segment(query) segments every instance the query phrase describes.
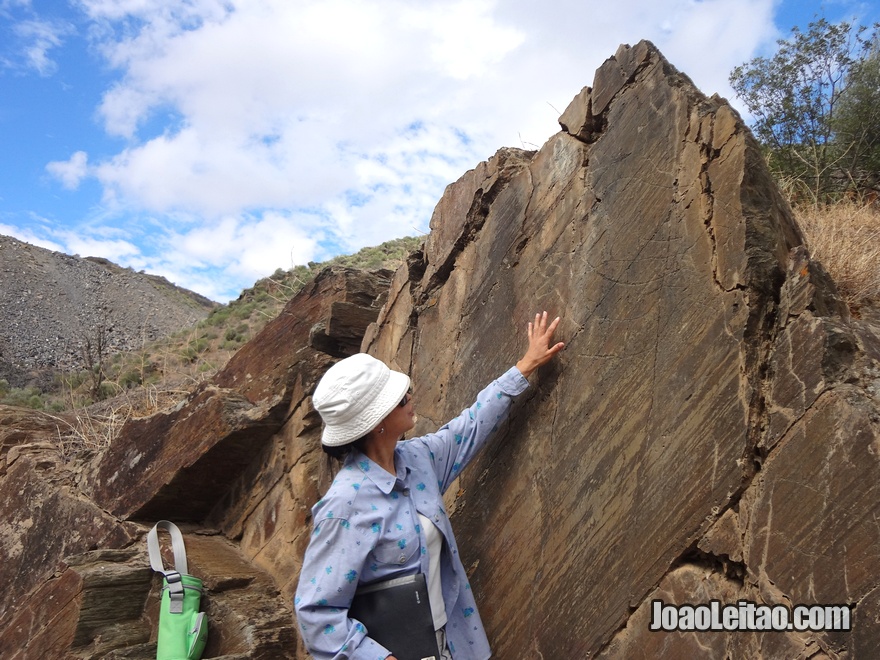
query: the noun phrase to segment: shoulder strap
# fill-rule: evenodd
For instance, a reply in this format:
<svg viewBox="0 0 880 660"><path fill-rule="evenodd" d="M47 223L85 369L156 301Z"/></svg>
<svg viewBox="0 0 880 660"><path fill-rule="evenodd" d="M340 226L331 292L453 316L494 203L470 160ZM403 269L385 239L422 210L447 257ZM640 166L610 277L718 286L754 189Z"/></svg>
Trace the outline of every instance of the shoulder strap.
<svg viewBox="0 0 880 660"><path fill-rule="evenodd" d="M150 561L152 569L164 575L169 572L176 572L180 574L188 574L188 567L184 541L181 533L174 523L161 519L148 533L147 540ZM158 534L158 529L163 529L169 532L171 539L174 558L174 566L172 571L166 571L161 555Z"/></svg>
<svg viewBox="0 0 880 660"><path fill-rule="evenodd" d="M147 536L148 550L152 569L164 575L169 593L169 611L173 614L179 614L183 613L184 589L181 576L189 573L188 569L184 541L181 533L175 524L165 520L161 520L151 529ZM164 529L170 533L174 558L174 567L169 570L165 569L161 554L158 536L158 529Z"/></svg>

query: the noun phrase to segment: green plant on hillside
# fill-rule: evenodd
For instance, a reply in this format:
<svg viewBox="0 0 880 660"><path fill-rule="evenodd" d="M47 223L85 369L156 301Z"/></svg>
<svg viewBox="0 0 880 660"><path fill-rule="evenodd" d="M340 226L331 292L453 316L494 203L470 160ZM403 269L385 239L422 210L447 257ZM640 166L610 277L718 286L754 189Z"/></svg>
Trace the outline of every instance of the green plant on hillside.
<svg viewBox="0 0 880 660"><path fill-rule="evenodd" d="M850 84L842 95L839 110L832 124L839 142L854 146L844 155L845 161L843 169L855 190L864 191L871 190L880 192L880 41L875 36L869 55L854 64Z"/></svg>
<svg viewBox="0 0 880 660"><path fill-rule="evenodd" d="M42 410L47 407L46 403L43 398L43 393L37 388L8 388L8 382L7 387L0 397L0 403L5 405L30 408L38 410Z"/></svg>

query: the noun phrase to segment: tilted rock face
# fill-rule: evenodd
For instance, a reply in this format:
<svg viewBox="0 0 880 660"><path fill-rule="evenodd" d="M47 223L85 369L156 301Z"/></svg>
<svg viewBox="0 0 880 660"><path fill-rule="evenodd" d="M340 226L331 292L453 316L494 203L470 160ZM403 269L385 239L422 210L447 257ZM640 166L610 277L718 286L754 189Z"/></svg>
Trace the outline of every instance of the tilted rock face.
<svg viewBox="0 0 880 660"><path fill-rule="evenodd" d="M171 411L128 423L117 443L87 466L70 465L53 448L52 423L0 409L0 494L7 533L0 542L0 657L147 658L154 652L157 578L150 576L142 534L158 517L184 522L192 572L206 580L212 632L205 658L306 658L295 632L291 602L310 529L309 511L332 477L319 449L320 423L309 397L325 368L361 347L413 376L419 432L435 429L470 403L480 388L522 355L525 323L543 308L563 319L557 335L568 347L534 377L504 428L446 496L460 546L496 658L877 657L880 647L878 458L880 454L880 330L850 317L827 274L810 257L747 129L723 99L704 97L646 41L610 57L559 119L563 129L535 153L505 148L449 186L436 208L428 241L396 274L328 270L308 286L211 381ZM854 604L851 633L649 632L653 599L674 603Z"/></svg>
<svg viewBox="0 0 880 660"><path fill-rule="evenodd" d="M759 636L649 633L643 615L653 597L676 603L747 600L770 603L865 603L857 611L875 622L880 530L877 526L878 425L877 378L878 337L849 318L826 274L797 248L803 240L765 167L755 141L724 99L704 97L647 42L622 48L597 71L594 86L581 92L559 120L564 129L535 153L504 149L450 186L435 211L422 265L396 278L381 318L365 340L366 349L411 373L422 432L437 426L466 406L486 381L506 369L523 351L523 325L538 310L563 317L558 334L568 347L537 378L500 439L465 473L447 501L494 651L499 658L647 655L674 658L706 650L717 657L771 657L797 649L836 651L876 646L880 634L863 625L852 634L779 634L772 642Z"/></svg>
<svg viewBox="0 0 880 660"><path fill-rule="evenodd" d="M360 334L377 315L389 284L384 274L372 275L347 269L325 271L299 293L275 319L233 357L225 368L174 410L129 422L111 448L100 458L92 484L91 496L109 511L124 518L153 521L162 517L193 522L203 520L289 417L291 407L299 406L318 378L341 354L357 352L347 340L352 327L360 327ZM320 349L311 347L318 333ZM326 353L330 345L334 354Z"/></svg>

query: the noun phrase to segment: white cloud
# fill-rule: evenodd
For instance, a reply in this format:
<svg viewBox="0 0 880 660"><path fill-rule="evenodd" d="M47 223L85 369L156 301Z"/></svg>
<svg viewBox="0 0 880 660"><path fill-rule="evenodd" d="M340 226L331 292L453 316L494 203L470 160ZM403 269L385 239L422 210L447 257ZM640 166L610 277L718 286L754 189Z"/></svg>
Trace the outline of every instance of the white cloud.
<svg viewBox="0 0 880 660"><path fill-rule="evenodd" d="M166 260L179 266L192 262L214 268L223 268L228 274L244 276L253 280L263 276L279 267L289 268L296 264L304 263L312 259L316 252L317 240L298 227L296 220L289 215L271 212L258 218L226 216L213 226L200 226L185 232L169 234Z"/></svg>
<svg viewBox="0 0 880 660"><path fill-rule="evenodd" d="M130 258L140 254L140 248L129 241L119 239L111 240L102 239L66 231L63 235L66 252L84 256L100 256L119 264L126 262Z"/></svg>
<svg viewBox="0 0 880 660"><path fill-rule="evenodd" d="M773 23L774 4L765 0L701 0L684 5L672 20L685 39L675 33L658 45L670 61L685 73L707 94L718 93L732 101L737 102L726 77L733 68L751 58L760 44L772 41L779 35Z"/></svg>
<svg viewBox="0 0 880 660"><path fill-rule="evenodd" d="M424 230L444 187L502 146L535 148L558 130L557 117L581 87L591 84L594 70L622 44L648 38L705 92L728 94L727 73L773 36L772 13L776 0L623 0L609 4L595 0L558 0L544 4L523 0L221 0L79 0L92 22L93 46L121 76L105 92L97 112L106 133L126 139L125 146L96 161L80 150L68 160L46 166L70 190L90 175L100 183L112 218L149 218L152 230L130 240L141 247L139 255L112 244L121 258L210 295L220 295L280 268L327 257L334 246L346 251Z"/></svg>
<svg viewBox="0 0 880 660"><path fill-rule="evenodd" d="M21 57L24 61L26 67L32 69L42 76L50 76L57 68L57 64L49 55L51 50L62 45L63 38L72 32L72 26L60 22L32 19L20 21L14 25L14 32L21 43Z"/></svg>
<svg viewBox="0 0 880 660"><path fill-rule="evenodd" d="M60 252L64 252L65 248L61 243L47 239L44 236L30 228L22 228L12 225L0 223L0 235L11 236L21 241L50 250Z"/></svg>
<svg viewBox="0 0 880 660"><path fill-rule="evenodd" d="M88 157L85 151L76 151L68 161L54 161L47 164L45 169L52 175L60 180L64 188L70 190L74 190L78 188L81 182L86 176L88 172Z"/></svg>

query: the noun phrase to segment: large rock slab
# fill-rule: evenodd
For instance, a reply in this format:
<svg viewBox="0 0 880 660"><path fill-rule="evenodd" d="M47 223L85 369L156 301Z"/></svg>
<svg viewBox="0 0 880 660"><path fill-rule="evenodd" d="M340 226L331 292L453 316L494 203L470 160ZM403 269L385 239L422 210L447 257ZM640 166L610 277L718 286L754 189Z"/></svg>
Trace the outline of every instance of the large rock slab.
<svg viewBox="0 0 880 660"><path fill-rule="evenodd" d="M54 579L46 581L13 613L9 622L0 633L0 655L11 660L42 658L149 660L156 657L156 641L161 593L161 578L151 570L144 542L128 548L95 550L66 558ZM209 635L203 658L294 658L296 637L291 606L281 599L269 575L248 563L233 544L219 535L184 533L192 573L202 579L206 592L200 604L209 621ZM169 555L165 564L173 563Z"/></svg>
<svg viewBox="0 0 880 660"><path fill-rule="evenodd" d="M0 586L0 632L8 625L9 619L36 589L62 569L65 557L101 547L118 548L130 543L137 535L132 525L124 524L81 495L76 485L76 475L61 460L56 452L36 447L14 456L0 482ZM61 608L66 599L59 598L40 605L44 609L50 603ZM7 633L0 633L0 648L16 648L1 642Z"/></svg>
<svg viewBox="0 0 880 660"><path fill-rule="evenodd" d="M524 348L522 329L533 313L544 309L563 318L558 334L568 348L538 375L499 441L486 450L447 497L494 651L498 657L588 657L612 648L655 654L659 641L613 639L674 567L718 552L719 559L695 564L723 597L758 593L768 602L859 602L877 581L874 532L877 467L868 449L877 446L876 399L863 392L878 361L867 330L856 331L828 276L802 249L803 238L766 168L757 144L734 110L722 98L706 98L648 42L622 48L598 70L593 86L578 94L559 120L564 129L536 152L503 149L450 186L435 211L421 262L398 271L382 314L365 339L364 348L413 376L420 433L437 427L467 404L484 383L508 367ZM746 654L770 657L794 648L829 651L849 642L834 635L811 634L772 643L743 639L735 646ZM733 641L698 637L666 651L701 648L723 658ZM693 604L706 594L678 580L671 593ZM793 564L790 539L817 560ZM725 589L728 569L740 577L736 590ZM828 394L855 381L862 385L851 393ZM817 479L826 484L816 496L804 497ZM844 568L853 572L850 592L844 588ZM834 538L852 539L846 551ZM860 440L843 450L850 433Z"/></svg>

